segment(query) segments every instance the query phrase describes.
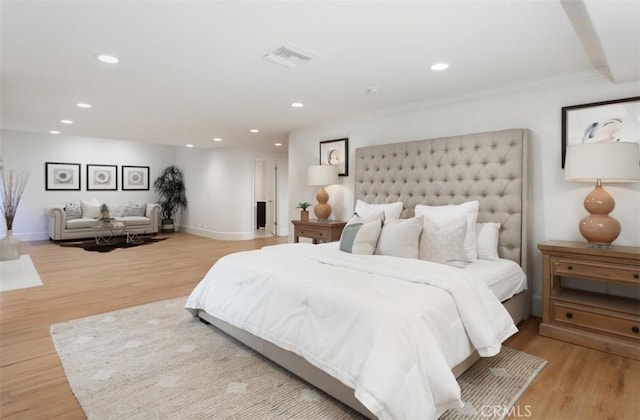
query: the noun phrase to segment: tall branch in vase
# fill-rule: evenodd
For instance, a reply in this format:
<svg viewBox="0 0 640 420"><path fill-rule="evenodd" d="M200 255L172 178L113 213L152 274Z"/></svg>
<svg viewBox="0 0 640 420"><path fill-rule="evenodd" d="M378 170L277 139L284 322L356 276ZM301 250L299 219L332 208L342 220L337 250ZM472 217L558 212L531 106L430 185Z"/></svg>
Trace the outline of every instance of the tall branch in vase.
<svg viewBox="0 0 640 420"><path fill-rule="evenodd" d="M11 231L13 227L13 222L26 184L29 177L29 172L22 170L15 171L10 169L2 168L0 172L2 180L0 186L2 189L1 193L2 201L2 206L0 209L6 222L6 227L7 231Z"/></svg>

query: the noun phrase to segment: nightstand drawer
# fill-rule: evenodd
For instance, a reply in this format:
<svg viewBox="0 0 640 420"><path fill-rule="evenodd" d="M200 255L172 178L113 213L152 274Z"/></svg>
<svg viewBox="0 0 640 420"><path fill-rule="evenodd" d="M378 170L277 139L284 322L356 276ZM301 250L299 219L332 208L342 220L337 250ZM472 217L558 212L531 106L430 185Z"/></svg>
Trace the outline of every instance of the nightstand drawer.
<svg viewBox="0 0 640 420"><path fill-rule="evenodd" d="M305 228L300 228L298 231L298 235L304 237L315 239L323 240L327 239L327 231L325 230L309 228L310 227L303 227Z"/></svg>
<svg viewBox="0 0 640 420"><path fill-rule="evenodd" d="M590 262L588 261L554 257L556 258L552 258L553 270L554 275L584 278L594 279L602 281L612 281L625 284L634 285L640 284L640 271L637 266L610 263L599 261Z"/></svg>
<svg viewBox="0 0 640 420"><path fill-rule="evenodd" d="M573 326L621 336L640 340L640 320L639 318L602 310L561 302L551 301L552 322L556 322Z"/></svg>

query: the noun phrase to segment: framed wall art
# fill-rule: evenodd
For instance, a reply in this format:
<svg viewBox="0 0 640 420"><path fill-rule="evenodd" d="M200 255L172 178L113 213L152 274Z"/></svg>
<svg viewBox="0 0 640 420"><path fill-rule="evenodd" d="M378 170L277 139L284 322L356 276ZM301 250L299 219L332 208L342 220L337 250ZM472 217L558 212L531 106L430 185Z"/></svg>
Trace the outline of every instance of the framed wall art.
<svg viewBox="0 0 640 420"><path fill-rule="evenodd" d="M343 139L329 140L320 142L320 164L329 164L338 166L338 176L348 176L348 138L341 138Z"/></svg>
<svg viewBox="0 0 640 420"><path fill-rule="evenodd" d="M562 107L562 168L565 167L566 151L567 145L598 142L638 142L640 138L640 122L637 117L640 113L640 96L626 98L564 107Z"/></svg>
<svg viewBox="0 0 640 420"><path fill-rule="evenodd" d="M81 164L75 163L45 162L45 188L47 191L64 190L81 190Z"/></svg>
<svg viewBox="0 0 640 420"><path fill-rule="evenodd" d="M105 165L87 164L87 171L86 169L87 177L87 181L86 190L96 190L113 191L117 190L117 165Z"/></svg>
<svg viewBox="0 0 640 420"><path fill-rule="evenodd" d="M149 166L122 166L122 191L131 190L149 190Z"/></svg>

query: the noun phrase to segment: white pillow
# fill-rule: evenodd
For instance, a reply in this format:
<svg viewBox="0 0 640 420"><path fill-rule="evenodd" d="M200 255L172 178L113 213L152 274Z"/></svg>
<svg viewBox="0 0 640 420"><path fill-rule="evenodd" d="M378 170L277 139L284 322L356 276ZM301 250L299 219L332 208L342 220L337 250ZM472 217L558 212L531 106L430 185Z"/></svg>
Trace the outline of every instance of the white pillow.
<svg viewBox="0 0 640 420"><path fill-rule="evenodd" d="M476 234L478 258L488 260L499 260L498 248L500 224L488 222L486 223L480 223L476 224Z"/></svg>
<svg viewBox="0 0 640 420"><path fill-rule="evenodd" d="M424 205L415 205L415 216L423 216L429 219L437 225L441 226L449 222L462 216L467 216L467 231L464 243L465 261L469 262L477 258L476 231L475 227L480 203L476 200L467 202L457 205L432 206Z"/></svg>
<svg viewBox="0 0 640 420"><path fill-rule="evenodd" d="M385 220L399 219L401 213L403 208L403 202L397 202L385 204L370 204L365 202L361 200L357 200L354 212L359 216L363 218L366 218L373 214L383 211Z"/></svg>
<svg viewBox="0 0 640 420"><path fill-rule="evenodd" d="M362 255L372 255L376 248L382 225L382 221L378 218L365 223L361 221L352 221L357 216L353 216L351 221L345 226L341 235L339 247L341 251Z"/></svg>
<svg viewBox="0 0 640 420"><path fill-rule="evenodd" d="M463 216L439 226L426 217L424 220L424 229L420 241L420 259L449 265L460 268L464 268L464 242L467 230L467 218Z"/></svg>
<svg viewBox="0 0 640 420"><path fill-rule="evenodd" d="M397 219L384 221L375 254L417 259L419 255L419 249L420 235L423 229L424 222L422 217L416 217L408 219Z"/></svg>
<svg viewBox="0 0 640 420"><path fill-rule="evenodd" d="M82 218L100 218L100 202L95 198L91 201L81 200L80 206L82 211Z"/></svg>

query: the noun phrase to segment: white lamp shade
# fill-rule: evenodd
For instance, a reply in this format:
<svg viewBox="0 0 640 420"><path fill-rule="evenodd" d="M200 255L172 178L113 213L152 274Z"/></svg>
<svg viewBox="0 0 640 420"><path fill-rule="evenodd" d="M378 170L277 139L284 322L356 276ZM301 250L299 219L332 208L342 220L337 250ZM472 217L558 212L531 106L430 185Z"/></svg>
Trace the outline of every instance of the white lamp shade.
<svg viewBox="0 0 640 420"><path fill-rule="evenodd" d="M640 181L640 144L628 142L609 142L607 143L589 143L569 145L566 150L566 156L564 177L566 181L581 182L595 182L599 179L604 182L631 182Z"/></svg>
<svg viewBox="0 0 640 420"><path fill-rule="evenodd" d="M310 167L309 167L307 172L308 178L308 184L314 186L326 186L338 183L338 176L337 167L333 165L315 165Z"/></svg>

